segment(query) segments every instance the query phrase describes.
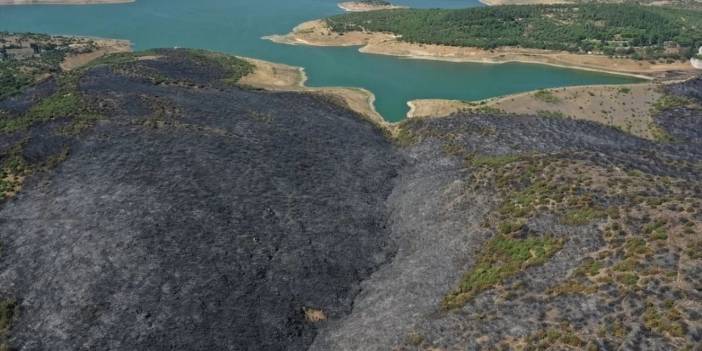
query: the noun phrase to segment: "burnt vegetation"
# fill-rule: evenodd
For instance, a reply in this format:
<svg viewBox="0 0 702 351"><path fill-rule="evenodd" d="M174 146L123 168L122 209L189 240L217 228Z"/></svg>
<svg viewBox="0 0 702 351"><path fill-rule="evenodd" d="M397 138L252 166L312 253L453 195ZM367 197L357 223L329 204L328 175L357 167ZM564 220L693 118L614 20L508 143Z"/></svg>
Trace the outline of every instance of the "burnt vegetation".
<svg viewBox="0 0 702 351"><path fill-rule="evenodd" d="M0 340L3 348L33 350L111 349L116 350L216 349L303 350L311 343L320 322L349 313L358 284L391 254L384 224L384 201L400 161L383 132L354 113L311 95L252 91L236 86L237 79L253 70L247 62L231 56L195 50L154 50L147 52L108 56L72 73L60 74L1 102L0 158L1 226ZM46 317L58 321L54 327L41 323Z"/></svg>
<svg viewBox="0 0 702 351"><path fill-rule="evenodd" d="M72 72L54 74L0 101L0 349L44 350L223 349L280 350L492 349L541 350L569 349L610 350L620 349L693 350L702 342L701 305L702 251L702 79L666 86L666 94L655 106L655 124L666 137L648 141L600 124L561 118L498 114L486 110L433 119L414 119L401 123L394 138L347 109L316 95L249 90L236 83L254 67L235 57L203 51L181 49L110 55ZM544 102L555 97L542 91Z"/></svg>
<svg viewBox="0 0 702 351"><path fill-rule="evenodd" d="M666 141L650 142L592 123L561 119L520 116L457 115L441 119L413 120L404 123L399 141L421 160L445 157L453 160L448 169L460 170L464 187L455 197L478 198L497 195L496 203L465 204L467 211L474 211L474 206L489 206L481 224L489 234L452 290L443 295L442 305L448 316L432 321L420 321L413 333L421 336L421 345L405 344L406 350L430 346L451 349L466 345L480 348L496 344L498 348L524 350L576 349L601 350L645 348L695 350L702 337L702 325L699 320L700 279L702 272L700 257L696 252L702 231L702 198L700 136L701 111L690 103L702 88L700 79L667 88L669 94L658 110L655 121L670 136ZM530 336L517 337L508 330L520 330ZM427 152L426 144L435 146Z"/></svg>

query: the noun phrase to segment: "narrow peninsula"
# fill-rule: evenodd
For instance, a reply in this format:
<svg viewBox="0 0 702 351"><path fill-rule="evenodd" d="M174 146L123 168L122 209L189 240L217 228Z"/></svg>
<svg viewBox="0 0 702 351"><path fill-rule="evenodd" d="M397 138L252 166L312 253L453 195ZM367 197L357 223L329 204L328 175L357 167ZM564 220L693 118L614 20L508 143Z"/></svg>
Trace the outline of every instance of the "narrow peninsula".
<svg viewBox="0 0 702 351"><path fill-rule="evenodd" d="M352 1L342 2L338 4L338 7L348 12L362 12L382 10L387 10L407 8L408 7L396 5L384 0L361 0L359 1Z"/></svg>

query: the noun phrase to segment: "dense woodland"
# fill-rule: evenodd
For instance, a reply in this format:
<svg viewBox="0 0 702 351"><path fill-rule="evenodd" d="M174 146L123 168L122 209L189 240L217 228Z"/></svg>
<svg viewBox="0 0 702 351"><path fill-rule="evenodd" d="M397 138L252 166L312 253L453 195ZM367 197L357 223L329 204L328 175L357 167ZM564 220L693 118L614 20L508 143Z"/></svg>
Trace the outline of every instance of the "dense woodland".
<svg viewBox="0 0 702 351"><path fill-rule="evenodd" d="M624 3L645 5L656 6L663 6L679 8L690 9L702 9L702 1L698 0L667 0L663 1L657 0L576 0L575 3Z"/></svg>
<svg viewBox="0 0 702 351"><path fill-rule="evenodd" d="M542 5L483 7L453 10L443 9L413 9L352 13L331 17L326 20L333 30L339 32L363 30L401 34L402 40L419 43L477 47L486 49L507 46L580 52L593 52L637 58L686 58L696 55L698 46L702 46L702 12L690 10L628 4L582 4L578 5Z"/></svg>

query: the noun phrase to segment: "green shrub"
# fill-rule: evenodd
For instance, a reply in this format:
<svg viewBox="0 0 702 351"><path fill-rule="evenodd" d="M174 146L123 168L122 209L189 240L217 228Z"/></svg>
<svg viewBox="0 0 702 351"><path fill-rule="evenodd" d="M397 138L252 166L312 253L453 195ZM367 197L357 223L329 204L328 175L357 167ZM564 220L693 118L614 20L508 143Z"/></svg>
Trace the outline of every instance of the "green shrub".
<svg viewBox="0 0 702 351"><path fill-rule="evenodd" d="M498 168L520 160L522 156L518 155L478 155L471 158L470 162L473 166L480 167Z"/></svg>
<svg viewBox="0 0 702 351"><path fill-rule="evenodd" d="M655 102L653 106L655 112L660 112L666 110L684 107L695 103L690 98L672 95L664 95Z"/></svg>
<svg viewBox="0 0 702 351"><path fill-rule="evenodd" d="M548 118L564 118L568 117L562 112L558 111L553 111L539 110L541 111L537 111L537 115L540 116Z"/></svg>
<svg viewBox="0 0 702 351"><path fill-rule="evenodd" d="M645 240L641 238L630 238L626 240L624 247L625 249L625 257L629 258L634 256L647 254L649 251L647 244Z"/></svg>
<svg viewBox="0 0 702 351"><path fill-rule="evenodd" d="M604 266L602 262L591 258L586 258L581 265L575 272L577 274L584 274L589 276L593 276L597 275Z"/></svg>
<svg viewBox="0 0 702 351"><path fill-rule="evenodd" d="M59 92L42 100L21 116L16 118L6 118L0 119L0 132L9 133L22 129L28 128L35 123L50 120L59 117L71 117L77 115L84 107L80 98L77 93L71 92Z"/></svg>
<svg viewBox="0 0 702 351"><path fill-rule="evenodd" d="M584 225L607 216L607 212L605 210L593 207L582 207L566 210L564 215L560 219L561 223L569 225Z"/></svg>
<svg viewBox="0 0 702 351"><path fill-rule="evenodd" d="M552 104L558 103L561 100L550 91L548 90L540 90L533 94L535 98L544 102Z"/></svg>
<svg viewBox="0 0 702 351"><path fill-rule="evenodd" d="M624 273L616 275L616 280L622 284L628 286L632 286L636 285L639 279L638 275L637 274L628 272L629 273Z"/></svg>

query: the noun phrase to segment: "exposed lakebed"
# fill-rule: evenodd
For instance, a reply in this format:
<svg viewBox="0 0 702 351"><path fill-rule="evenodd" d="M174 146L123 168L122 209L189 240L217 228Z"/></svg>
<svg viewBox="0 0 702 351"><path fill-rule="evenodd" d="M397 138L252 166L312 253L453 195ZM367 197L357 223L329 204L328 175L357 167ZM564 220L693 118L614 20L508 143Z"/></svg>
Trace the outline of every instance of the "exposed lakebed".
<svg viewBox="0 0 702 351"><path fill-rule="evenodd" d="M474 100L542 88L573 85L630 83L638 80L633 78L530 64L490 64L458 63L403 59L359 53L355 47L339 48L325 48L281 45L262 40L262 36L285 33L301 22L340 13L336 0L305 0L290 2L280 0L244 1L211 0L195 2L183 0L142 0L130 4L70 6L22 6L0 7L0 30L85 35L127 39L132 41L136 50L158 47L193 47L225 52L304 67L309 77L307 84L311 86L349 86L366 88L376 95L376 108L387 120L395 121L403 119L408 109L406 102L410 100L433 98ZM474 0L408 0L397 3L414 7L466 7L480 5Z"/></svg>

